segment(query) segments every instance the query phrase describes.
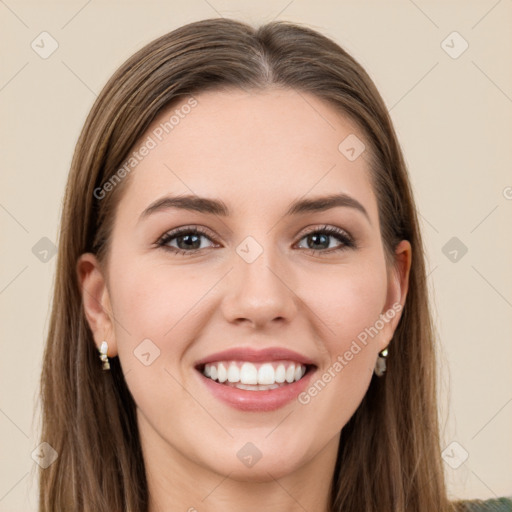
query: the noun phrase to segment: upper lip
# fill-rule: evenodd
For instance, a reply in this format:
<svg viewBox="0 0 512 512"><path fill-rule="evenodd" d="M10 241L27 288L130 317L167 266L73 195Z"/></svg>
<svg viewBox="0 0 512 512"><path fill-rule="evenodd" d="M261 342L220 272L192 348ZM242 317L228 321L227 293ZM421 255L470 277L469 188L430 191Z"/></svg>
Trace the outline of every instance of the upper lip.
<svg viewBox="0 0 512 512"><path fill-rule="evenodd" d="M253 362L261 362L283 360L291 360L306 365L315 365L313 360L297 352L281 347L271 347L264 349L258 350L246 347L238 347L229 349L208 355L195 363L196 368L205 364L220 361L235 360Z"/></svg>

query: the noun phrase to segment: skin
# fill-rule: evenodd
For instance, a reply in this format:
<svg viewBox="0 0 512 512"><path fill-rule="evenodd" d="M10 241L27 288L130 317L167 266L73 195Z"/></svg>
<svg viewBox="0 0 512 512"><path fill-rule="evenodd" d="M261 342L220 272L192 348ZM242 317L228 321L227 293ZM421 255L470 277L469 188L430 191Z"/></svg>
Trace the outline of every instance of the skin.
<svg viewBox="0 0 512 512"><path fill-rule="evenodd" d="M150 511L267 511L328 510L328 496L341 431L363 399L369 385L379 351L388 346L401 315L397 313L309 403L302 405L295 400L274 412L240 412L213 397L192 365L202 357L233 347L287 347L315 360L319 377L348 350L357 336L397 304L405 304L411 259L411 244L403 240L396 249L396 266L386 267L377 207L365 154L351 162L337 148L350 133L364 141L364 133L317 97L287 89L271 89L264 92L220 91L197 94L198 105L133 169L117 210L109 255L103 268L92 253L82 255L77 266L83 289L84 308L97 346L107 339L110 357L119 356L128 387L134 397L151 498ZM222 199L233 213L229 218L175 209L159 211L139 221L139 216L153 201L167 194L191 194ZM288 205L296 199L330 194L343 191L364 205L369 218L350 206L284 217ZM175 254L155 245L158 238L178 226L201 226L209 232L194 255ZM358 247L331 251L344 245L332 235L320 246L308 241L307 232L325 225L342 228L354 238ZM254 238L264 251L253 263L247 263L235 250L248 235ZM161 354L147 367L133 353L143 339L151 339ZM263 454L253 467L245 467L236 454L249 441ZM176 105L156 118L147 134L180 105ZM183 248L176 237L168 245Z"/></svg>

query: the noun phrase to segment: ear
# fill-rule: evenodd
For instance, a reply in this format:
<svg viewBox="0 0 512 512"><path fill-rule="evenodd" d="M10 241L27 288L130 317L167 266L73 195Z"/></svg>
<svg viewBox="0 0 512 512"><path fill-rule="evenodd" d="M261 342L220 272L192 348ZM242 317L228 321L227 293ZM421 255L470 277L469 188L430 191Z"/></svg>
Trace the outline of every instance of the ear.
<svg viewBox="0 0 512 512"><path fill-rule="evenodd" d="M84 253L78 259L76 268L81 288L82 300L85 315L93 335L95 343L98 349L100 348L102 341L107 341L108 345L108 356L117 356L117 347L114 332L113 316L107 282L99 262L95 255L91 253Z"/></svg>
<svg viewBox="0 0 512 512"><path fill-rule="evenodd" d="M390 320L386 323L384 341L386 342L382 349L385 348L391 339L395 331L402 314L406 299L409 285L409 276L412 259L412 250L410 242L406 240L402 240L397 246L395 250L395 264L388 269L388 285L386 303L382 313Z"/></svg>

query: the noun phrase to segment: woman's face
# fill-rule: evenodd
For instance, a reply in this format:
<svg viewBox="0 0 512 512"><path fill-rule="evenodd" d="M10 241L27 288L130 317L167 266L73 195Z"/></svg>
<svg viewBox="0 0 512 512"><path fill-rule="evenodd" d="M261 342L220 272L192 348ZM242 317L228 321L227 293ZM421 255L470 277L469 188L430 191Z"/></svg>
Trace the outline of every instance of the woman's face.
<svg viewBox="0 0 512 512"><path fill-rule="evenodd" d="M361 403L372 377L378 352L387 346L396 327L405 298L410 260L410 244L402 241L397 250L397 268L387 269L381 237L376 198L371 185L363 132L315 96L285 89L262 92L208 92L196 96L197 104L186 100L162 113L151 125L134 155L139 162L130 174L116 213L109 255L103 274L93 255L84 255L79 262L86 312L98 347L104 338L109 342L109 357L118 356L128 386L135 402L145 458L155 461L154 466L162 468L170 462L239 479L269 480L321 463L332 473L340 431ZM318 201L328 196L336 201Z"/></svg>

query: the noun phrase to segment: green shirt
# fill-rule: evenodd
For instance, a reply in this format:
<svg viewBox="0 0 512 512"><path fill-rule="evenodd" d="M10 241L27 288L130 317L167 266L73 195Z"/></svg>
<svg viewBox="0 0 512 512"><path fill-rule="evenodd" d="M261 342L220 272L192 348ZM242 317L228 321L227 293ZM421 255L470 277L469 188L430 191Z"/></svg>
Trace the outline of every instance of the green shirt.
<svg viewBox="0 0 512 512"><path fill-rule="evenodd" d="M512 512L512 498L504 497L500 497L502 498L483 500L468 500L463 502L466 507L462 510L465 512Z"/></svg>

